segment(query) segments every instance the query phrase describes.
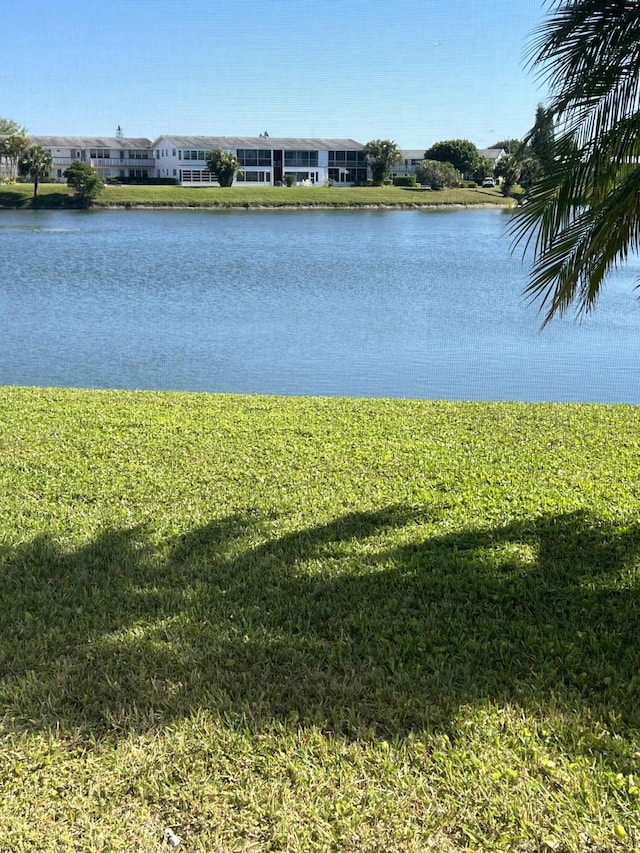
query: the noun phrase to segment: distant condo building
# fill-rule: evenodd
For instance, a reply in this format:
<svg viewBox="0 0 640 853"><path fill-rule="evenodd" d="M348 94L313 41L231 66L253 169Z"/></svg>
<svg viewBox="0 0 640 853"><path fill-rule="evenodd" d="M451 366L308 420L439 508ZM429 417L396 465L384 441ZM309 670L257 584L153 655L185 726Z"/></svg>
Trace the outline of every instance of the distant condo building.
<svg viewBox="0 0 640 853"><path fill-rule="evenodd" d="M30 141L49 151L53 160L52 179L64 181L63 173L76 159L90 164L104 180L144 181L150 179L164 179L179 185L204 187L219 185L216 176L207 169L207 156L215 147L233 153L242 165L233 183L275 185L285 181L287 175L293 175L298 183L306 182L321 186L330 181L345 186L367 182L367 165L363 144L351 139L240 137L186 136L163 135L154 142L144 138L29 136ZM3 165L0 161L0 176Z"/></svg>
<svg viewBox="0 0 640 853"><path fill-rule="evenodd" d="M344 186L365 182L367 178L367 163L362 144L351 139L244 137L181 136L167 135L158 138L153 144L157 177L174 179L178 185L209 186L218 184L215 175L208 171L206 163L208 153L217 148L234 154L240 162L241 170L236 175L234 183L276 185L284 181L287 175L294 175L298 183L306 182L321 186L330 181Z"/></svg>
<svg viewBox="0 0 640 853"><path fill-rule="evenodd" d="M73 161L80 160L86 162L93 166L103 180L110 178L138 179L143 180L154 176L155 163L151 140L144 138L92 137L29 136L29 140L50 152L53 160L52 177L56 180L64 181L63 172Z"/></svg>
<svg viewBox="0 0 640 853"><path fill-rule="evenodd" d="M146 138L39 136L29 136L30 141L49 151L53 160L52 178L63 183L65 171L76 159L90 164L104 181L143 182L152 179L183 186L204 187L218 185L217 177L207 168L207 157L213 149L219 148L236 156L241 166L234 179L234 184L277 185L285 182L288 175L294 176L297 183L322 186L330 182L341 187L365 183L368 177L366 157L363 144L348 138L314 138L270 137L266 134L256 137L162 135L153 142ZM393 170L392 175L415 175L417 166L424 157L424 149L402 151L403 159ZM506 153L501 149L484 149L479 152L494 165ZM0 159L0 179L6 172L7 164Z"/></svg>

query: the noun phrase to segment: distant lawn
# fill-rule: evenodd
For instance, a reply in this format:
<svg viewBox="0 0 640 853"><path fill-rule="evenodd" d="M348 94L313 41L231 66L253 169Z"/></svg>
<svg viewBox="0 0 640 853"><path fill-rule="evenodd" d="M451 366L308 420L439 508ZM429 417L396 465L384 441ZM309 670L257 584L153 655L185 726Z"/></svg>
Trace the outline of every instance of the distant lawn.
<svg viewBox="0 0 640 853"><path fill-rule="evenodd" d="M395 187L367 188L327 188L245 187L196 189L181 187L153 186L108 186L96 200L93 206L151 206L202 207L305 206L354 207L370 205L430 206L444 204L479 205L484 204L513 205L513 200L504 198L498 189L464 189L436 191ZM60 184L45 184L40 187L38 205L45 208L53 208L73 206L72 194ZM0 187L0 207L28 207L34 188L27 184Z"/></svg>
<svg viewBox="0 0 640 853"><path fill-rule="evenodd" d="M184 840L180 849L203 851L616 851L640 849L640 744L640 409L633 407L308 399L0 388L0 787L0 851L157 851L167 828Z"/></svg>

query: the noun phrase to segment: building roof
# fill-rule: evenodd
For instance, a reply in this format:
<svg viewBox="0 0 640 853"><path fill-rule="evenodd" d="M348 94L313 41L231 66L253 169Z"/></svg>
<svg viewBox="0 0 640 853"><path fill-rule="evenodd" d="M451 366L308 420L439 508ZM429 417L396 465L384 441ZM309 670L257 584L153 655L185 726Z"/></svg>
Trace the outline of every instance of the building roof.
<svg viewBox="0 0 640 853"><path fill-rule="evenodd" d="M57 136L34 136L28 135L30 141L45 148L69 148L86 149L91 148L114 149L150 149L152 144L150 139L144 138L92 137Z"/></svg>
<svg viewBox="0 0 640 853"><path fill-rule="evenodd" d="M426 149L402 149L401 151L403 158L407 160L423 160Z"/></svg>
<svg viewBox="0 0 640 853"><path fill-rule="evenodd" d="M488 148L486 149L480 149L479 151L480 155L491 161L496 161L502 157L507 152L502 148Z"/></svg>
<svg viewBox="0 0 640 853"><path fill-rule="evenodd" d="M163 144L182 149L211 149L215 148L228 149L258 148L270 150L278 149L297 150L362 150L364 145L352 139L301 138L224 136L193 136L163 135L154 140L153 147Z"/></svg>

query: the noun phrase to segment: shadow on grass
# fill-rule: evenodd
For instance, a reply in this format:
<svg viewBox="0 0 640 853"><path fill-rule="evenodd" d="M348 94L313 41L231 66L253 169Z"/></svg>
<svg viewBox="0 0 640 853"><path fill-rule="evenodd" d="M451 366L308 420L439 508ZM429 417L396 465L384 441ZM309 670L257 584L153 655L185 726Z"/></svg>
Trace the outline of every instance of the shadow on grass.
<svg viewBox="0 0 640 853"><path fill-rule="evenodd" d="M81 206L75 198L66 191L54 192L46 192L39 194L35 200L33 200L32 194L26 195L24 193L0 188L0 208L21 209L75 209Z"/></svg>
<svg viewBox="0 0 640 853"><path fill-rule="evenodd" d="M640 724L640 600L633 578L640 549L640 528L618 529L580 514L545 516L493 529L478 529L424 538L423 515L402 506L340 517L327 524L280 536L269 534L271 521L250 514L221 519L173 540L159 542L144 528L107 531L79 551L63 552L45 538L0 551L0 602L3 614L0 631L0 713L17 728L90 728L96 736L146 730L205 708L256 727L276 721L314 724L347 737L396 736L447 728L461 705L489 700L543 712L548 703L635 728Z"/></svg>
<svg viewBox="0 0 640 853"><path fill-rule="evenodd" d="M29 207L31 202L31 195L27 196L22 193L9 190L4 188L0 188L0 206L10 208L18 208Z"/></svg>

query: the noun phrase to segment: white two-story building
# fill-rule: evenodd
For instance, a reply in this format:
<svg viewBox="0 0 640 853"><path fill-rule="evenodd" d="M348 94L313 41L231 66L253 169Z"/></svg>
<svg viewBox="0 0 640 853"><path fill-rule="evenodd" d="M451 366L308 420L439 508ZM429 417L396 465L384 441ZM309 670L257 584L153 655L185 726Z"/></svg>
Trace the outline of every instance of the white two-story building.
<svg viewBox="0 0 640 853"><path fill-rule="evenodd" d="M177 184L185 186L217 186L217 177L207 169L207 156L214 149L219 148L236 156L241 163L241 170L236 174L234 185L250 184L277 185L284 182L286 175L294 175L297 181L321 186L330 181L344 186L365 182L367 178L367 166L363 145L351 139L281 138L270 137L185 136L166 135L158 138L152 145L155 161L155 176L159 178L174 178Z"/></svg>
<svg viewBox="0 0 640 853"><path fill-rule="evenodd" d="M102 179L112 178L130 180L143 180L155 176L155 162L150 140L145 138L94 137L38 136L29 136L29 142L40 146L51 153L53 161L52 177L56 180L64 181L63 173L73 161L80 160L94 167Z"/></svg>

